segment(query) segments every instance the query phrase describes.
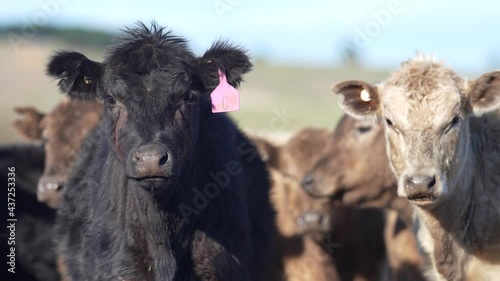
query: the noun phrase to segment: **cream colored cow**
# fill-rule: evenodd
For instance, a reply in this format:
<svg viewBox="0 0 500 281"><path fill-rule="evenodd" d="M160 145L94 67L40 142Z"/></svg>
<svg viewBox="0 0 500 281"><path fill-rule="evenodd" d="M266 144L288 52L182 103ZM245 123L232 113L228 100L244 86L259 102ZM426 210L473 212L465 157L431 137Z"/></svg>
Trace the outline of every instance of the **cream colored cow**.
<svg viewBox="0 0 500 281"><path fill-rule="evenodd" d="M406 198L415 205L416 229L420 246L429 263L428 274L431 280L499 280L500 274L500 71L487 73L475 80L467 81L443 64L425 56L418 56L405 62L381 84L374 85L361 81L345 81L334 86L333 91L341 97L340 105L351 115L358 118L376 118L383 122L390 165L398 180L398 195Z"/></svg>

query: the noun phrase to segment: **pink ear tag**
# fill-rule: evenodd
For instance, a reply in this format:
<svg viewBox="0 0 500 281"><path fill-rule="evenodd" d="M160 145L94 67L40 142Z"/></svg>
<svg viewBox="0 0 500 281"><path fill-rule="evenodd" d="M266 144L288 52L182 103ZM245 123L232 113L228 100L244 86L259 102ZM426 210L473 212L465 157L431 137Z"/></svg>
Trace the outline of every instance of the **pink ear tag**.
<svg viewBox="0 0 500 281"><path fill-rule="evenodd" d="M218 69L220 83L213 91L210 96L212 104L212 112L215 113L225 112L238 111L240 106L239 94L237 90L228 83L225 74Z"/></svg>

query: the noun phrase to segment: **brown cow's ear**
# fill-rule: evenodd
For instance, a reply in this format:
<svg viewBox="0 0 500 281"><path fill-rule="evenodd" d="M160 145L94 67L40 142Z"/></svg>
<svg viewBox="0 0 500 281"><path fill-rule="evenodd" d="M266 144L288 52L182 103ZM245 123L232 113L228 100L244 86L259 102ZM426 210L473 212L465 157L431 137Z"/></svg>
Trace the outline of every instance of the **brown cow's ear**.
<svg viewBox="0 0 500 281"><path fill-rule="evenodd" d="M378 112L380 107L379 96L377 87L365 82L356 80L340 82L332 87L332 91L341 98L339 102L340 106L350 115L356 118L365 117L375 117Z"/></svg>
<svg viewBox="0 0 500 281"><path fill-rule="evenodd" d="M37 110L36 108L32 107L17 107L13 110L21 115L21 119L19 119L13 122L13 126L18 132L22 137L30 141L36 142L42 140L42 129L40 128L40 124L45 115Z"/></svg>
<svg viewBox="0 0 500 281"><path fill-rule="evenodd" d="M469 101L475 115L480 115L494 110L500 107L500 71L495 71L484 74L476 80L470 82L469 87Z"/></svg>
<svg viewBox="0 0 500 281"><path fill-rule="evenodd" d="M277 164L277 160L279 148L274 144L264 138L260 137L252 137L252 140L258 151L259 155L260 155L262 160L270 167L278 169Z"/></svg>

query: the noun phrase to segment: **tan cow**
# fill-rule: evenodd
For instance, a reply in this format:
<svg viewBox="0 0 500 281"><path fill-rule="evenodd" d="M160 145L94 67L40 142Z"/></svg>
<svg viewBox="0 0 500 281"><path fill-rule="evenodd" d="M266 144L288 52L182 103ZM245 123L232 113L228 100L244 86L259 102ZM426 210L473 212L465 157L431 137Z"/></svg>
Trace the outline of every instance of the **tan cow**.
<svg viewBox="0 0 500 281"><path fill-rule="evenodd" d="M303 181L303 188L314 197L328 198L345 206L367 208L367 207L382 208L387 210L385 237L387 251L393 274L393 280L411 281L424 280L422 273L423 265L423 260L418 250L415 236L412 230L412 221L413 207L407 200L398 197L396 193L396 180L390 168L386 153L383 127L378 123L371 120L358 120L344 114L328 141L322 154Z"/></svg>
<svg viewBox="0 0 500 281"><path fill-rule="evenodd" d="M419 56L403 63L400 68L377 86L361 81L348 81L340 83L333 87L333 91L341 97L340 103L347 113L359 118L379 119L383 121L390 165L397 178L399 196L406 198L416 206L416 226L419 243L430 263L428 274L431 280L498 280L500 273L500 173L500 112L500 72L491 72L471 81L462 78L448 67L430 57Z"/></svg>
<svg viewBox="0 0 500 281"><path fill-rule="evenodd" d="M38 182L37 191L37 197L40 202L43 202L53 208L58 207L59 197L59 191L69 177L72 165L75 160L84 139L93 128L97 125L100 120L102 112L102 105L98 103L91 103L75 101L64 99L50 112L46 114L41 113L35 107L19 107L14 110L23 117L13 122L14 128L26 139L33 142L42 142L45 149L45 165L43 174Z"/></svg>

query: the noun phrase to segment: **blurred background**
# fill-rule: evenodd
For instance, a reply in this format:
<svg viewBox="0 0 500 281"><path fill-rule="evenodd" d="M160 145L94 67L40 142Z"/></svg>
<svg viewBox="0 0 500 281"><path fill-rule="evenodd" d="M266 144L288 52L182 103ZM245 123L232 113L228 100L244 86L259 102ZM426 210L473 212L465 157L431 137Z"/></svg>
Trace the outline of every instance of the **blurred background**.
<svg viewBox="0 0 500 281"><path fill-rule="evenodd" d="M139 20L148 23L153 19L189 40L194 52L201 55L217 38L229 39L246 47L252 56L254 71L247 75L241 89L241 110L230 115L245 129L257 133L287 133L306 126L333 128L342 112L330 91L331 85L345 79L361 79L372 82L380 81L401 62L420 52L445 60L462 75L474 77L486 71L500 68L500 37L497 33L500 25L500 2L491 0L462 1L400 0L335 1L205 0L162 1L146 0L133 2L115 1L40 0L36 1L10 1L3 3L0 12L0 144L21 140L10 125L16 118L12 107L31 105L45 111L51 110L62 97L57 90L55 81L44 75L44 68L50 54L56 49L72 49L83 53L93 60L101 60L112 37L120 34L120 30Z"/></svg>

